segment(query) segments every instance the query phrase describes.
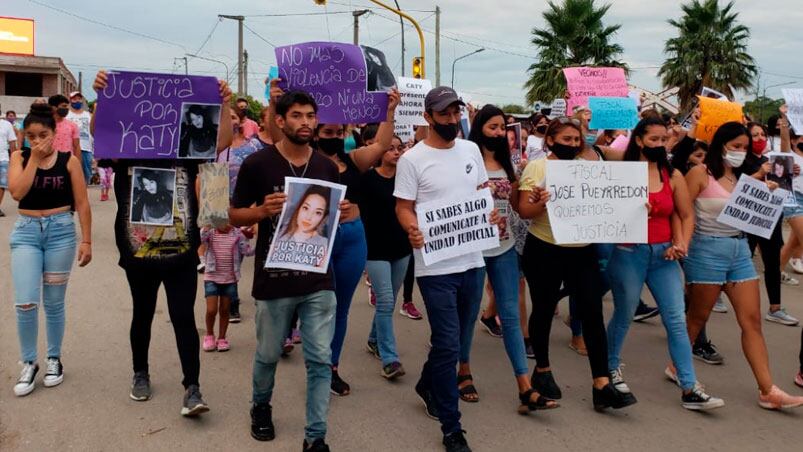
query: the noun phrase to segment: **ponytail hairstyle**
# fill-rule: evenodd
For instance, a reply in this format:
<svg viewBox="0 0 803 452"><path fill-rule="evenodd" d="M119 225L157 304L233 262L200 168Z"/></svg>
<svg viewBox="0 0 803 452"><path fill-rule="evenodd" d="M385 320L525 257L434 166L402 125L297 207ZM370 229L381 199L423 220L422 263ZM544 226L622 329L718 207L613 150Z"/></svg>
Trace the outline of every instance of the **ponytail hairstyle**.
<svg viewBox="0 0 803 452"><path fill-rule="evenodd" d="M501 109L491 104L487 104L480 109L477 113L472 124L468 139L476 144L481 148L485 145L483 129L484 125L493 118L498 116L507 117ZM505 138L505 146L498 146L498 149L487 149L493 152L494 160L501 165L507 176L510 182L516 182L516 177L511 158L510 150L507 145L507 138ZM507 134L506 120L504 125Z"/></svg>
<svg viewBox="0 0 803 452"><path fill-rule="evenodd" d="M28 114L23 121L23 128L26 129L33 124L38 124L50 129L55 132L56 128L56 122L53 116L53 112L50 106L43 102L34 102L31 106Z"/></svg>
<svg viewBox="0 0 803 452"><path fill-rule="evenodd" d="M643 139L647 132L649 127L658 126L667 129L667 125L661 117L649 116L639 121L631 133L629 142L623 157L623 161L639 161L642 154L642 146L638 145L636 141L637 137ZM668 159L666 151L662 157L656 162L659 170L660 180L663 181L663 170L666 170L671 177L673 169Z"/></svg>

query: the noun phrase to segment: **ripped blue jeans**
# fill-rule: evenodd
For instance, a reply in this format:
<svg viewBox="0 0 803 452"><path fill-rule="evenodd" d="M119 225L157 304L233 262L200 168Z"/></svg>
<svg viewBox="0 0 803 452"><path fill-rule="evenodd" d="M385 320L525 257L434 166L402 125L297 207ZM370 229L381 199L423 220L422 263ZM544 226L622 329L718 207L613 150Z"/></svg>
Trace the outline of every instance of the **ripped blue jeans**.
<svg viewBox="0 0 803 452"><path fill-rule="evenodd" d="M12 278L13 282L18 334L23 362L33 362L37 361L38 309L40 305L44 306L47 335L47 357L59 358L64 334L65 316L65 295L70 272L76 251L76 234L72 213L60 213L46 217L35 217L20 215L13 228L10 238Z"/></svg>

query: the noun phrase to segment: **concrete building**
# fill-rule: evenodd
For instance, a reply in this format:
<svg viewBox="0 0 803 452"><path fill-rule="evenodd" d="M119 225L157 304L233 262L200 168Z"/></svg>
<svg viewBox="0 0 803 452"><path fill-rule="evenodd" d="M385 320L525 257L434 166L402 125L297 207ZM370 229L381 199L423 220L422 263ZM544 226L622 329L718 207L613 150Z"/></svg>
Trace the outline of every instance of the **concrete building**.
<svg viewBox="0 0 803 452"><path fill-rule="evenodd" d="M78 85L75 78L59 57L28 56L5 54L0 54L0 107L3 113L8 110L14 110L21 116L28 112L31 103L38 98L46 98L55 94L62 94L67 95L72 91L76 91Z"/></svg>

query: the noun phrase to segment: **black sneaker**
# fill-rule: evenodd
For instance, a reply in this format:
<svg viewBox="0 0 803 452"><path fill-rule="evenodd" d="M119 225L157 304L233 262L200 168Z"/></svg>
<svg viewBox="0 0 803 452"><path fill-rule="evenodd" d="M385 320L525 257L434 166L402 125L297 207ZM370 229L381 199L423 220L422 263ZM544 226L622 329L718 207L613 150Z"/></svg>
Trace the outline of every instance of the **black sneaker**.
<svg viewBox="0 0 803 452"><path fill-rule="evenodd" d="M443 440L443 444L447 452L472 452L464 436L465 431L459 431L444 435Z"/></svg>
<svg viewBox="0 0 803 452"><path fill-rule="evenodd" d="M532 387L543 396L550 399L557 400L562 399L562 394L561 390L554 380L553 375L551 371L541 372L534 371L531 380Z"/></svg>
<svg viewBox="0 0 803 452"><path fill-rule="evenodd" d="M606 386L601 389L593 388L592 394L593 396L593 405L595 410L600 411L609 408L619 409L637 403L637 400L632 393L625 393L619 392L610 382Z"/></svg>
<svg viewBox="0 0 803 452"><path fill-rule="evenodd" d="M59 358L53 357L49 357L47 360L47 365L45 374L43 380L44 387L53 387L62 383L64 378L63 366Z"/></svg>
<svg viewBox="0 0 803 452"><path fill-rule="evenodd" d="M272 420L272 409L269 403L256 404L255 402L250 410L251 420L251 436L258 441L272 441L275 437L275 429Z"/></svg>
<svg viewBox="0 0 803 452"><path fill-rule="evenodd" d="M368 353L369 353L377 359L381 359L378 347L378 343L369 341L367 343L366 349Z"/></svg>
<svg viewBox="0 0 803 452"><path fill-rule="evenodd" d="M181 412L182 415L188 417L193 417L209 411L209 407L203 399L198 385L190 385L187 389L184 396L183 406Z"/></svg>
<svg viewBox="0 0 803 452"><path fill-rule="evenodd" d="M148 401L151 397L151 391L149 373L141 371L134 374L133 380L130 392L130 399L137 401Z"/></svg>
<svg viewBox="0 0 803 452"><path fill-rule="evenodd" d="M415 387L415 391L422 401L424 403L426 415L432 419L439 420L439 414L435 402L434 398L430 390L424 388L420 380Z"/></svg>
<svg viewBox="0 0 803 452"><path fill-rule="evenodd" d="M350 386L343 380L339 376L338 371L333 369L330 388L330 392L335 395L342 396L346 396L350 394Z"/></svg>
<svg viewBox="0 0 803 452"><path fill-rule="evenodd" d="M527 358L531 359L535 359L535 357L534 350L530 341L528 337L524 339L525 351Z"/></svg>
<svg viewBox="0 0 803 452"><path fill-rule="evenodd" d="M330 451L329 447L322 438L318 438L313 441L310 445L305 438L303 446L303 452L328 452Z"/></svg>
<svg viewBox="0 0 803 452"><path fill-rule="evenodd" d="M689 410L696 411L707 411L725 406L725 402L721 399L706 394L699 385L695 385L694 389L690 393L682 395L682 407Z"/></svg>
<svg viewBox="0 0 803 452"><path fill-rule="evenodd" d="M636 322L641 322L656 316L659 315L660 311L657 307L650 307L640 301L633 319Z"/></svg>
<svg viewBox="0 0 803 452"><path fill-rule="evenodd" d="M382 373L381 373L383 377L389 380L393 380L398 377L405 375L405 371L401 363L396 361L382 367Z"/></svg>
<svg viewBox="0 0 803 452"><path fill-rule="evenodd" d="M0 208L0 217L5 217L6 215Z"/></svg>
<svg viewBox="0 0 803 452"><path fill-rule="evenodd" d="M693 347L693 356L697 359L702 361L708 364L715 365L721 365L724 361L724 357L720 355L715 346L710 342L712 341L708 341L702 345L698 347L697 346Z"/></svg>
<svg viewBox="0 0 803 452"><path fill-rule="evenodd" d="M240 323L241 321L241 315L239 311L239 303L238 305L232 304L230 310L229 322L232 323Z"/></svg>
<svg viewBox="0 0 803 452"><path fill-rule="evenodd" d="M497 323L495 317L486 318L480 317L480 323L488 333L490 335L493 337L500 338L502 337L502 331L500 327Z"/></svg>

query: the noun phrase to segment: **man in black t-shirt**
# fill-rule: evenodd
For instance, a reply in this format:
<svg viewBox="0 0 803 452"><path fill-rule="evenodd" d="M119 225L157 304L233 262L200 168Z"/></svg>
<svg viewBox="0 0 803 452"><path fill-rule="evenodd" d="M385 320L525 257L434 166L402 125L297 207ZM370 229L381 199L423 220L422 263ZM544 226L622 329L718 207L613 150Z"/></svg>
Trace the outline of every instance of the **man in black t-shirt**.
<svg viewBox="0 0 803 452"><path fill-rule="evenodd" d="M253 397L251 434L256 440L269 441L275 437L271 404L276 367L282 353L282 343L290 326L294 312L298 312L304 343L304 354L307 373L307 425L305 429L304 451L329 451L325 441L331 377L331 342L334 332L334 318L336 302L331 268L325 275L292 270L270 270L263 268L275 229L287 197L284 193L285 177L299 177L339 182L338 168L331 160L313 151L309 144L317 123L317 104L307 93L289 91L273 103L276 125L283 131L285 138L274 146L268 146L246 158L241 167L229 210L230 222L236 226L248 226L259 223L252 296L256 299L256 322L257 344L253 372ZM342 211L351 207L345 200L340 207Z"/></svg>

